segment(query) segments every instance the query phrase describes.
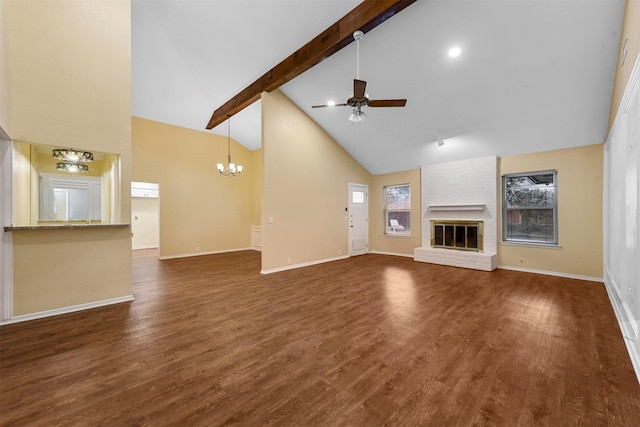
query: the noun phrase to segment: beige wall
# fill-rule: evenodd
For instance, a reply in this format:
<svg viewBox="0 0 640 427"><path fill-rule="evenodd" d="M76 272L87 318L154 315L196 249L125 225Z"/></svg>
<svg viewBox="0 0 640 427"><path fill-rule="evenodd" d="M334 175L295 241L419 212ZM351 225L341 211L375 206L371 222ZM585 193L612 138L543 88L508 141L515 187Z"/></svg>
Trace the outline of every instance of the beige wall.
<svg viewBox="0 0 640 427"><path fill-rule="evenodd" d="M625 40L628 39L626 47L627 53L624 66L621 66L621 57L618 58L615 76L615 80L609 122L610 128L616 116L619 105L636 60L640 51L640 0L626 0L625 10L622 28L619 55L622 53L622 46Z"/></svg>
<svg viewBox="0 0 640 427"><path fill-rule="evenodd" d="M251 218L252 225L259 226L261 225L262 196L263 190L263 151L261 147L260 149L255 150L251 153L253 172L253 192L254 200Z"/></svg>
<svg viewBox="0 0 640 427"><path fill-rule="evenodd" d="M602 259L603 253L602 220L603 157L603 144L500 158L499 163L500 175L514 173L557 169L558 187L558 224L560 249L551 249L542 247L499 245L499 265L505 266L548 271L599 278L603 277ZM502 241L500 221L499 228L499 241ZM500 194L499 199L499 208L501 213L501 198Z"/></svg>
<svg viewBox="0 0 640 427"><path fill-rule="evenodd" d="M13 255L16 262L14 267L13 312L14 316L29 314L60 308L124 297L131 294L130 233L128 227L117 229L75 229L31 230L14 232L13 243ZM127 258L117 254L129 254Z"/></svg>
<svg viewBox="0 0 640 427"><path fill-rule="evenodd" d="M5 7L4 3L7 0L2 0L0 3L0 127L7 135L12 136L9 127L9 108L8 89L7 66L6 34L5 29L6 15L4 11ZM1 131L0 136L2 136Z"/></svg>
<svg viewBox="0 0 640 427"><path fill-rule="evenodd" d="M42 144L71 147L119 154L121 158L121 180L123 188L129 188L131 163L130 146L131 15L129 0L97 0L90 2L76 2L64 0L9 1L4 0L2 4L4 49L1 56L6 60L9 107L7 118L12 139ZM119 229L52 230L13 231L13 268L14 316L131 295L131 259L129 230ZM130 215L130 200L123 197L119 214L127 222ZM72 260L83 260L79 271Z"/></svg>
<svg viewBox="0 0 640 427"><path fill-rule="evenodd" d="M296 106L281 91L262 94L262 121L264 169L262 208L263 243L262 250L262 270L268 270L286 267L290 257L292 265L329 259L348 254L348 224L345 220L349 183L370 184L371 175L363 168L322 129ZM273 223L269 223L269 217L273 217Z"/></svg>
<svg viewBox="0 0 640 427"><path fill-rule="evenodd" d="M370 224L370 250L374 252L380 252L409 255L413 256L414 248L421 247L421 184L420 169L372 176L369 192ZM410 184L411 188L411 236L396 236L385 234L384 213L384 197L383 190L386 185Z"/></svg>
<svg viewBox="0 0 640 427"><path fill-rule="evenodd" d="M233 161L244 166L244 172L238 177L222 177L216 169L216 162L226 162L227 150L227 137L133 117L132 122L133 181L158 183L160 191L160 257L173 257L193 254L241 249L250 247L250 233L255 217L254 209L258 195L254 194L257 169L254 165L252 153L232 139L231 152Z"/></svg>

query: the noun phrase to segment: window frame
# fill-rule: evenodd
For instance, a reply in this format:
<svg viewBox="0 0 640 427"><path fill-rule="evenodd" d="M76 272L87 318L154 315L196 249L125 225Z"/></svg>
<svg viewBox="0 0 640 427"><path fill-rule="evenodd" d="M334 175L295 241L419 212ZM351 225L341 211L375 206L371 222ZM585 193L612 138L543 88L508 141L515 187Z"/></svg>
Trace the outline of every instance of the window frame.
<svg viewBox="0 0 640 427"><path fill-rule="evenodd" d="M383 185L383 233L385 236L408 237L412 235L411 228L412 230L411 224L412 220L411 216L411 202L412 192L410 183L405 183L401 184ZM387 195L390 188L398 188L400 187L408 187L409 191L409 207L406 209L398 209L388 210ZM404 231L390 231L389 218L389 212L404 212L408 213L409 221L409 229Z"/></svg>
<svg viewBox="0 0 640 427"><path fill-rule="evenodd" d="M558 198L559 192L558 175L557 170L548 170L514 173L507 173L502 175L502 189L501 193L502 211L502 243L512 244L534 246L538 246L555 247L559 246L558 213ZM506 197L507 191L506 179L527 176L533 176L536 175L552 175L555 189L553 201L553 241L528 240L507 238L507 228L508 224L507 217L507 213L508 209ZM537 210L534 208L524 208L528 210Z"/></svg>

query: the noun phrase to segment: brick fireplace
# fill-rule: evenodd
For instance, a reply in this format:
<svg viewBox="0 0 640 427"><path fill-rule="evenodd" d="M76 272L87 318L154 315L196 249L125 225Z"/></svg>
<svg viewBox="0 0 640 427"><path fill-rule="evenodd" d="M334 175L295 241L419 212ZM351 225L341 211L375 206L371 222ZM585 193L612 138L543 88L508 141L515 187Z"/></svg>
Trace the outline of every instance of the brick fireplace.
<svg viewBox="0 0 640 427"><path fill-rule="evenodd" d="M424 262L490 271L497 268L497 157L488 157L424 166L421 171L422 179L422 247L414 249L414 260Z"/></svg>

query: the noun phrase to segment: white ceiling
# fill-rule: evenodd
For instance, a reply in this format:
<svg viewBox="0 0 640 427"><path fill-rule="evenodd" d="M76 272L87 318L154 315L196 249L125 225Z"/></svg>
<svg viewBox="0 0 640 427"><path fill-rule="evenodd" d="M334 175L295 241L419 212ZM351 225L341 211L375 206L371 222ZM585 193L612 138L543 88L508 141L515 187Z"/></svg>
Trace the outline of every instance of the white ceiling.
<svg viewBox="0 0 640 427"><path fill-rule="evenodd" d="M347 121L349 107L310 109L311 105L345 101L350 96L356 71L355 42L279 88L373 174L413 169L423 165L490 155L503 156L602 143L606 134L623 10L625 0L420 0L365 35L360 46L360 78L368 82L367 91L371 99L408 98L406 108L364 108L369 120L357 126ZM213 111L360 3L355 0L132 0L132 111L135 116L204 131ZM231 118L231 137L252 150L261 146L260 101ZM457 59L448 58L447 51L456 44L463 52ZM211 131L226 136L225 122ZM441 148L436 143L439 134L446 141Z"/></svg>

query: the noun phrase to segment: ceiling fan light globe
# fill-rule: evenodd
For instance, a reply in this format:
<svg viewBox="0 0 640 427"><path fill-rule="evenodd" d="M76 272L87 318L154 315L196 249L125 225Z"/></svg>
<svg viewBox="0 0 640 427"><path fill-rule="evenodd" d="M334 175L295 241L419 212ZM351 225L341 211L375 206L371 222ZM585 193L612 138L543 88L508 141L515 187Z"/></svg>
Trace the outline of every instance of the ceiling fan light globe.
<svg viewBox="0 0 640 427"><path fill-rule="evenodd" d="M365 121L367 117L365 113L360 109L353 109L352 113L348 116L348 120L352 123L354 124L361 123Z"/></svg>

